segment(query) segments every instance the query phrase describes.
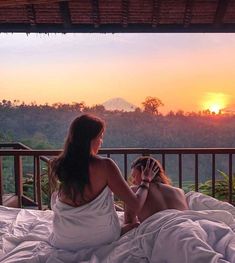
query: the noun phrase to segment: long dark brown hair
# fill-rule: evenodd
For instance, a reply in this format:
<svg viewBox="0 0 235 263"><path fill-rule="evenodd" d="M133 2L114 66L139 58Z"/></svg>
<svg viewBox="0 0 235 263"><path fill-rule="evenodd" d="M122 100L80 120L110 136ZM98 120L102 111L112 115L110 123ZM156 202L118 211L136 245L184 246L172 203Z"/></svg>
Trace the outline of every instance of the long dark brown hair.
<svg viewBox="0 0 235 263"><path fill-rule="evenodd" d="M52 161L51 165L51 169L50 184L53 191L58 190L60 195L61 191L70 199L75 203L78 193L84 201L84 187L90 183L89 178L89 163L92 158L91 151L91 141L104 131L105 126L104 121L99 118L95 116L86 114L75 118L71 125L69 129L68 135L65 142L64 149L60 155L56 159ZM57 185L59 180L59 186Z"/></svg>
<svg viewBox="0 0 235 263"><path fill-rule="evenodd" d="M143 157L139 157L132 163L131 168L134 169L132 168L136 169L141 172L141 166L145 168L145 167L147 163L148 159L150 159L150 165L151 165L153 161L155 163L155 167L157 167L159 168L157 173L152 182L158 183L159 182L165 184L171 185L171 181L169 177L166 175L164 170L160 162L152 157L146 156L141 156Z"/></svg>

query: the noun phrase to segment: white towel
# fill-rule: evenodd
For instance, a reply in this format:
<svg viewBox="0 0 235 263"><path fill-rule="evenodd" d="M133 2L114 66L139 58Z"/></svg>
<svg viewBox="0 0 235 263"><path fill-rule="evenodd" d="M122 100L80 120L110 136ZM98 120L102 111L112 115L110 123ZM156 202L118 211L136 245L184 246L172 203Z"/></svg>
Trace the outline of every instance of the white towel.
<svg viewBox="0 0 235 263"><path fill-rule="evenodd" d="M53 232L50 238L50 242L53 246L64 249L71 250L76 250L84 248L89 248L99 246L103 244L107 244L119 238L121 230L117 214L115 210L113 199L113 195L110 189L106 186L99 196L90 202L79 207L73 207L62 202L57 197L55 202L52 206L52 210L54 211Z"/></svg>

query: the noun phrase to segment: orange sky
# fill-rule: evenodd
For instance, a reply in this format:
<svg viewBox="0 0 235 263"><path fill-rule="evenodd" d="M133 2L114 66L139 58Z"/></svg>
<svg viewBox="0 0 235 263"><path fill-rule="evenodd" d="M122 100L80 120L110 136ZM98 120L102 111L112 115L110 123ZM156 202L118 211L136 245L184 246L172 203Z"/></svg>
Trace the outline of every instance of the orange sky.
<svg viewBox="0 0 235 263"><path fill-rule="evenodd" d="M154 96L160 98L165 105L160 111L165 113L171 110L197 111L209 106L208 101L219 100L225 108L234 105L235 89L235 34L65 34L67 35L57 34L46 35L32 34L28 36L24 34L0 34L0 99L18 100L28 102L47 103L62 102L76 102L85 101L88 106L100 103L114 97L121 97L140 107L142 101L148 96Z"/></svg>

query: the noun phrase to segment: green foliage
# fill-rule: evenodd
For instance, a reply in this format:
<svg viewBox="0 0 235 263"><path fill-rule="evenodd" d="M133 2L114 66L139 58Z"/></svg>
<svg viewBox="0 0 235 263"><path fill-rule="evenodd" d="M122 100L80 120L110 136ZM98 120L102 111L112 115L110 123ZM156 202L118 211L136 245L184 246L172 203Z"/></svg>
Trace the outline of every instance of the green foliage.
<svg viewBox="0 0 235 263"><path fill-rule="evenodd" d="M50 206L50 193L48 177L48 169L46 168L42 168L43 172L41 175L41 187L42 201L43 205ZM33 200L34 198L34 183L33 174L28 174L24 177L23 184L23 191L24 195L25 195Z"/></svg>
<svg viewBox="0 0 235 263"><path fill-rule="evenodd" d="M229 174L228 176L225 172L218 170L217 170L219 173L221 177L221 179L219 179L215 180L215 198L217 198L219 200L225 201L229 201ZM199 192L200 192L207 195L212 195L212 180L208 180L199 185ZM232 201L235 205L235 174L233 174L232 177ZM193 185L191 185L191 190L195 190L195 186Z"/></svg>
<svg viewBox="0 0 235 263"><path fill-rule="evenodd" d="M14 162L13 157L12 157L7 156L2 158L2 163L3 167L2 171L3 177L3 187L4 193L8 194L9 193L14 193L15 191L15 182L14 171L13 166L14 168Z"/></svg>
<svg viewBox="0 0 235 263"><path fill-rule="evenodd" d="M0 143L13 142L13 137L12 133L8 131L4 132L1 132L0 130Z"/></svg>
<svg viewBox="0 0 235 263"><path fill-rule="evenodd" d="M53 148L51 144L48 141L47 137L41 132L36 132L31 138L23 139L21 142L26 145L34 149L51 149Z"/></svg>

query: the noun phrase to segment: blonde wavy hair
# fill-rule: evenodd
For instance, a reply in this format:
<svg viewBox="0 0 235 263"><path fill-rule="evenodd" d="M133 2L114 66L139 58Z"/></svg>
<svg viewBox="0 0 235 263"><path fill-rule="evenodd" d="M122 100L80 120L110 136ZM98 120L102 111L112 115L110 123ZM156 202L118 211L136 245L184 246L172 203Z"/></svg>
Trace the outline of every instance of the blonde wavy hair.
<svg viewBox="0 0 235 263"><path fill-rule="evenodd" d="M169 177L166 175L164 170L160 162L154 158L153 157L145 156L141 156L143 157L138 157L131 165L131 169L136 169L141 172L141 167L145 168L145 167L147 163L148 159L150 159L150 165L154 162L156 167L158 167L159 168L157 173L152 182L156 183L160 183L164 184L171 185L172 183Z"/></svg>

